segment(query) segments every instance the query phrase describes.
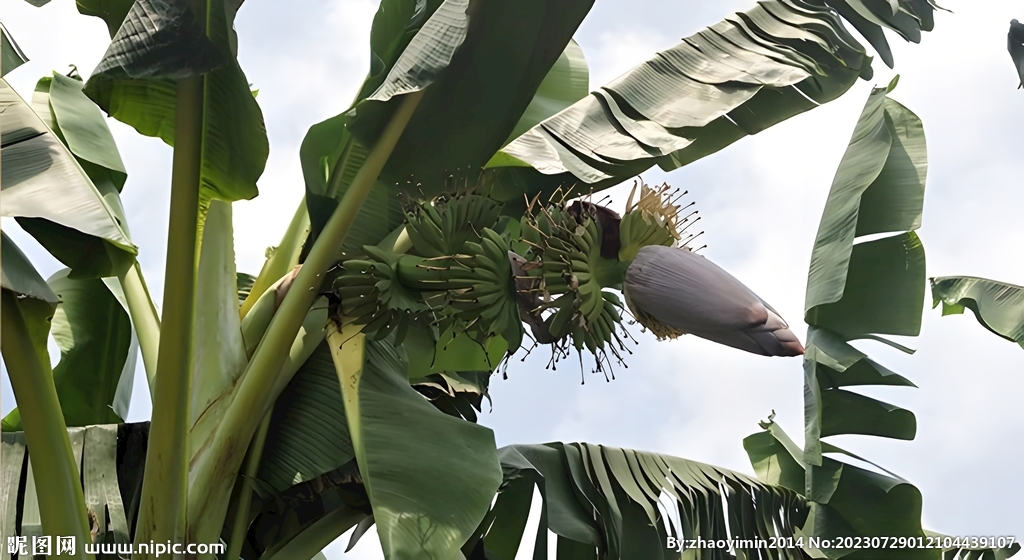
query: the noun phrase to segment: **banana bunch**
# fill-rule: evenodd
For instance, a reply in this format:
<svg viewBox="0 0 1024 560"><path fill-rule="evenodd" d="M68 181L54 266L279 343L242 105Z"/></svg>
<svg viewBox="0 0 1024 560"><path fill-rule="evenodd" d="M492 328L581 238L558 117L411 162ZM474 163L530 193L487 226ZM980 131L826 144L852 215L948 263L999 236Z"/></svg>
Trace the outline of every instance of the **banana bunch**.
<svg viewBox="0 0 1024 560"><path fill-rule="evenodd" d="M510 354L518 349L522 338L522 325L516 301L515 282L508 256L510 242L492 229L483 227L477 240L463 242L462 253L427 258L410 255L402 257L397 264L398 279L408 288L419 292L424 303L429 306L437 320L438 331L468 332L481 346L494 336L502 336L508 344Z"/></svg>
<svg viewBox="0 0 1024 560"><path fill-rule="evenodd" d="M558 340L570 340L578 352L585 348L597 357L600 365L603 352L608 348L615 352L615 343L619 342L615 327L621 322L621 302L613 293L604 291L602 268L601 245L602 235L598 222L586 213L572 214L559 204L541 208L538 215L529 210L522 220L521 228L523 239L530 247L530 263L527 274L538 279L538 289L543 303L537 311L554 310L543 322L552 337Z"/></svg>
<svg viewBox="0 0 1024 560"><path fill-rule="evenodd" d="M423 301L432 309L440 332L467 333L479 344L484 345L494 336L502 336L508 344L510 353L515 352L521 343L523 329L516 301L513 276L508 255L510 242L495 231L500 216L501 204L487 197L473 194L462 194L419 204L407 212L406 230L412 243L412 255L402 257L397 266L398 278L409 288L421 292Z"/></svg>
<svg viewBox="0 0 1024 560"><path fill-rule="evenodd" d="M424 257L442 257L462 253L464 244L479 237L479 232L484 228L493 228L500 217L501 204L488 197L472 194L466 194L445 199L441 198L428 202L416 204L406 215L406 231L417 254Z"/></svg>
<svg viewBox="0 0 1024 560"><path fill-rule="evenodd" d="M401 342L411 324L418 321L430 322L430 307L416 291L408 289L398 278L397 268L401 257L372 246L365 246L366 256L344 261L341 274L334 281L333 292L341 301L341 312L345 316L354 318L355 324L364 325L363 332L375 340L380 340L395 332L397 341Z"/></svg>
<svg viewBox="0 0 1024 560"><path fill-rule="evenodd" d="M472 278L476 281L468 288L454 289L449 292L449 306L456 312L451 316L462 328L472 333L479 344L484 345L487 340L496 335L503 337L508 344L508 355L514 353L520 346L523 334L523 327L516 298L516 289L509 258L509 241L490 228L483 228L479 240L465 242L463 254L453 256L453 261L458 265L454 272L467 278Z"/></svg>
<svg viewBox="0 0 1024 560"><path fill-rule="evenodd" d="M672 202L672 194L667 184L657 188L652 188L645 184L640 184L640 197L634 202L637 186L633 187L626 205L626 212L621 221L619 234L620 238L619 260L626 263L631 262L642 247L652 245L674 246L681 238L679 218L680 207Z"/></svg>

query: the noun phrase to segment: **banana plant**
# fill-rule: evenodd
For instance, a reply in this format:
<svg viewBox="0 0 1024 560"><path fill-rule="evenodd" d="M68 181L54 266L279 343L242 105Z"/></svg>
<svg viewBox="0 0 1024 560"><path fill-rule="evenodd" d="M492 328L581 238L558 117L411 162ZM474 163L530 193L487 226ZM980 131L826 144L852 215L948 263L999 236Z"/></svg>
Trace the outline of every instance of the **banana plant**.
<svg viewBox="0 0 1024 560"><path fill-rule="evenodd" d="M493 431L476 423L491 375L527 344L550 348L552 362L591 354L609 376L632 342L623 324L629 313L661 339L691 334L761 355L796 356L806 353L784 319L766 302L698 252L690 228L696 219L671 188L639 184L621 212L595 203L593 195L655 165L673 170L835 98L872 76L867 48L845 28L854 26L890 67L893 63L884 28L915 42L935 25L932 1L765 0L681 41L621 77L589 93L588 69L579 45L572 41L593 0L382 0L370 31L371 68L353 103L343 113L311 126L299 150L306 196L257 276L235 270L230 203L255 197L269 145L258 102L236 59L237 37L233 25L241 0L78 0L80 13L103 19L112 40L105 56L84 83L75 76L52 75L30 107L2 81L4 210L70 270L47 284L32 276L31 289L12 284L4 246L5 309L39 300L39 317L10 327L40 349L59 302L69 323L79 315L71 288L54 289L75 279L103 297L89 302L116 311L102 325L117 350L89 385L90 398L54 388L59 371L8 342L5 318L4 358L9 368L19 365L18 414L31 455L46 457L31 470L23 447L5 466L8 498L21 496L22 475L32 471L44 532L97 539L228 544L225 558L311 558L341 533L355 526L353 542L376 523L387 558L504 558L515 554L516 534L535 485L547 499L543 525L558 533L561 558L634 557L665 553L662 537L797 536L821 501L819 495L681 459L585 444L496 448ZM145 286L118 197L126 174L99 111L173 147L166 279L160 315ZM65 417L117 422L98 407L112 405L122 393L124 332L138 341L154 398L152 423L66 431ZM823 329L829 316L857 315L852 310L816 303L806 320ZM105 488L109 500L83 499L74 470L85 470L86 489ZM6 509L3 526L13 529L32 501ZM109 460L110 433L127 442L118 444L117 477ZM24 59L4 32L4 62ZM675 508L670 521L660 515L662 495ZM91 485L90 476L106 476L118 485ZM91 472L79 457L105 459ZM910 114L886 104L888 120ZM871 164L883 165L892 137ZM68 348L61 363L88 350ZM884 198L875 199L879 216L889 211ZM895 322L915 310L894 307ZM76 455L77 440L97 447ZM825 256L843 262L843 247Z"/></svg>

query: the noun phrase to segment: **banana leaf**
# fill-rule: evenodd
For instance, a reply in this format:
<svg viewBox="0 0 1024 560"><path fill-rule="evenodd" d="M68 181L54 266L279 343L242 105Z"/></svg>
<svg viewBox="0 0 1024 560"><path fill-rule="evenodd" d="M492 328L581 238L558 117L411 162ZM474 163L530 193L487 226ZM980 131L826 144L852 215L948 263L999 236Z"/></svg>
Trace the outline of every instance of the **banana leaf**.
<svg viewBox="0 0 1024 560"><path fill-rule="evenodd" d="M27 57L1 22L0 25L0 78L28 61Z"/></svg>
<svg viewBox="0 0 1024 560"><path fill-rule="evenodd" d="M597 192L658 164L664 170L675 169L720 150L738 140L835 99L850 89L859 77L871 79L871 61L864 47L847 31L835 8L846 17L852 6L858 14L864 1L768 0L689 37L676 46L661 53L536 126L509 144L489 163L496 198L509 201L550 193L558 187ZM899 18L858 19L855 26L881 37L883 27L899 31L911 39L919 38L921 29L930 29L933 6L925 2L899 0Z"/></svg>
<svg viewBox="0 0 1024 560"><path fill-rule="evenodd" d="M759 482L751 477L701 463L659 454L581 443L550 443L541 445L513 445L499 450L503 473L502 487L487 517L463 550L469 560L483 559L508 560L524 557L519 547L527 539L535 539L533 559L548 559L548 531L555 533L558 560L610 558L640 558L653 560L686 557L725 557L725 550L688 550L683 557L673 543L684 549L689 539L752 541L797 535L809 512L809 503L796 492L782 486ZM524 534L535 487L543 499L536 536ZM806 558L799 549L772 549L773 558Z"/></svg>
<svg viewBox="0 0 1024 560"><path fill-rule="evenodd" d="M120 161L109 132L99 112L81 92L81 83L74 79L55 74L53 78L41 80L33 103L42 115L38 114L4 81L0 79L0 127L2 131L2 164L3 215L16 217L20 225L77 276L90 277L113 276L124 272L133 264L137 250L131 241L118 196L117 175L103 166L108 165L116 167ZM94 182L92 177L112 179ZM91 141L77 141L87 136Z"/></svg>
<svg viewBox="0 0 1024 560"><path fill-rule="evenodd" d="M870 95L836 175L825 207L812 254L805 307L805 320L812 326L829 329L853 337L866 334L889 334L916 336L920 330L924 296L924 249L912 230L920 228L928 160L923 125L918 117L888 96L895 83L888 88L875 89ZM857 244L857 237L894 232L912 232Z"/></svg>
<svg viewBox="0 0 1024 560"><path fill-rule="evenodd" d="M277 492L267 492L253 500L248 517L250 523L242 553L243 558L277 559L282 560L309 556L313 554L299 555L297 549L321 549L354 525L370 515L370 506L365 488L353 459L330 471L306 481L297 483Z"/></svg>
<svg viewBox="0 0 1024 560"><path fill-rule="evenodd" d="M446 415L433 407L408 384L405 350L394 345L393 336L381 341L368 341L364 335L336 331L328 337L344 398L347 423L360 473L367 491L385 556L393 559L452 558L482 520L501 481L493 434L489 429Z"/></svg>
<svg viewBox="0 0 1024 560"><path fill-rule="evenodd" d="M975 277L943 277L931 279L933 307L942 304L942 315L963 314L965 308L970 309L981 325L998 336L1024 347L1024 287Z"/></svg>
<svg viewBox="0 0 1024 560"><path fill-rule="evenodd" d="M293 377L275 404L265 445L258 478L276 492L281 492L296 484L306 482L340 467L355 458L345 416L345 410L338 378L328 344L323 341Z"/></svg>
<svg viewBox="0 0 1024 560"><path fill-rule="evenodd" d="M371 70L351 109L310 128L300 150L311 223L310 245L335 208L395 107L397 96L427 88L426 93L341 249L358 252L365 245L375 245L400 224L404 214L396 196L400 191L415 198L433 196L451 188L454 182L469 180L507 140L529 110L529 120L543 118L580 93L584 66L570 38L592 5L592 0L503 0L471 6L469 0L383 0L371 28ZM535 100L535 94L547 78L543 99Z"/></svg>
<svg viewBox="0 0 1024 560"><path fill-rule="evenodd" d="M51 323L51 332L62 356L52 372L66 425L70 427L122 423L128 414L138 352L138 345L121 288L117 282L109 279L72 279L66 269L52 276L47 282L60 300ZM22 429L20 411L16 408L3 419L3 431L18 431Z"/></svg>
<svg viewBox="0 0 1024 560"><path fill-rule="evenodd" d="M872 537L913 536L925 539L936 535L921 528L921 495L918 489L905 480L876 466L882 473L850 465L826 456L822 466L809 465L805 460L804 454L779 425L770 420L761 424L763 430L744 439L743 444L758 478L766 484L779 485L804 494L806 469L817 471L805 494L813 501L807 524L799 534L803 536L815 535L823 539L842 537ZM940 558L940 549L852 549L830 548L813 551L828 559ZM941 558L1009 558L1021 549L1018 543L1004 549L985 548L971 549L967 547L941 550ZM847 456L867 463L863 458L825 443L825 453Z"/></svg>
<svg viewBox="0 0 1024 560"><path fill-rule="evenodd" d="M258 192L256 181L264 170L269 148L261 110L236 59L237 41L233 27L235 14L242 2L235 0L211 0L206 3L207 11L199 17L191 12L187 3L168 0L138 0L125 12L125 2L84 1L79 3L80 12L103 19L113 33L111 44L86 84L85 92L109 115L133 127L143 135L159 137L173 147L176 80L185 76L206 75L205 86L200 198L204 209L213 198L229 201L254 198Z"/></svg>

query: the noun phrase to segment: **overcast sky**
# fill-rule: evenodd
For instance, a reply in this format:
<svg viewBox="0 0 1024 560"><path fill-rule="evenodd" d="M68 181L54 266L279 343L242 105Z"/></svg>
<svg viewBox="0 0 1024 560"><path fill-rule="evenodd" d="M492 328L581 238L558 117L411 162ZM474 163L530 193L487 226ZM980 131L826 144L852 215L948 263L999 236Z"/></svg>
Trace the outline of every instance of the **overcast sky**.
<svg viewBox="0 0 1024 560"><path fill-rule="evenodd" d="M1021 135L1024 130L1024 97L1005 48L1008 20L1024 17L1024 2L1008 0L943 0L954 13L939 13L936 31L926 34L922 45L906 45L891 36L901 81L893 96L923 118L929 146L930 165L922 237L927 253L929 276L972 275L1024 284L1024 198ZM588 373L582 386L577 366L545 371L543 351L510 368L508 381L495 376L491 389L494 406L480 421L494 429L499 444L582 441L667 453L752 473L741 443L773 409L787 432L799 440L803 424L802 372L800 359L763 358L691 337L664 343L642 334L639 349L613 383ZM1024 459L1024 350L983 330L970 314L943 318L929 309L920 338L903 341L919 350L912 358L878 345L857 345L921 387L865 391L917 413L919 431L914 443L848 436L832 441L878 462L916 484L924 494L924 524L931 530L962 536L1024 536L1024 489L1018 472ZM811 247L827 192L871 85L886 85L893 74L878 60L873 83L862 82L839 100L793 119L678 171L645 173L644 180L687 188L703 215L705 255L745 282L802 333L802 305ZM237 20L240 63L259 94L272 148L257 200L235 204L237 269L258 273L266 247L277 243L303 192L297 149L308 126L345 110L367 71L369 25L377 4L374 0L280 2L249 0ZM592 88L607 82L646 58L732 12L753 6L753 0L600 0L576 36L590 63ZM71 0L54 0L42 9L18 0L0 0L0 17L32 61L6 77L26 99L40 76L76 64L85 75L97 64L109 41L102 21L78 15ZM161 301L171 149L111 120L130 177L122 195L141 262L157 302ZM7 218L2 225L47 277L61 267ZM382 559L373 533L346 556L340 539L324 551L328 558ZM151 411L140 361L129 421L147 420ZM13 397L4 375L2 413L12 409Z"/></svg>

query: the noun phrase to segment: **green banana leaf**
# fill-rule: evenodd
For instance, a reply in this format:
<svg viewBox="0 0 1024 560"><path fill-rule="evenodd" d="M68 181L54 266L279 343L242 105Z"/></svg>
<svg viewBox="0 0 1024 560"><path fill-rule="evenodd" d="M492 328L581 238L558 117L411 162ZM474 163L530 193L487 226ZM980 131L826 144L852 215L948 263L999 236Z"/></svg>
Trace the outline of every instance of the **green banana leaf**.
<svg viewBox="0 0 1024 560"><path fill-rule="evenodd" d="M593 4L593 0L568 0L556 2L541 0L499 0L471 8L468 0L445 0L403 49L379 86L375 75L368 79L363 91L369 94L352 108L350 130L364 146L372 146L396 105L394 97L430 87L382 173L382 180L403 183L411 179L427 197L447 190L447 176L457 169L477 169L487 162L512 133L539 88ZM385 22L381 17L374 24Z"/></svg>
<svg viewBox="0 0 1024 560"><path fill-rule="evenodd" d="M825 454L846 455L858 460L865 460L821 440L825 437L851 433L912 441L916 435L916 418L911 411L850 391L850 387L874 385L914 387L912 382L880 365L849 344L850 339L873 339L912 352L877 336L883 334L918 336L924 307L925 251L913 230L920 228L927 168L927 149L922 123L916 115L887 96L897 84L895 79L888 87L872 90L831 187L815 241L808 278L805 317L809 326L804 359L805 441L802 451L772 421L762 425L766 432L749 437L744 443L760 478L782 483L806 496L814 505L804 534L824 538L847 536L926 536L921 526L921 491L893 473L882 474L843 462ZM814 552L829 558L936 558L937 550L877 549L830 549ZM887 233L884 237L865 242L859 238Z"/></svg>
<svg viewBox="0 0 1024 560"><path fill-rule="evenodd" d="M4 25L0 21L0 78L29 60L10 34Z"/></svg>
<svg viewBox="0 0 1024 560"><path fill-rule="evenodd" d="M862 536L890 537L894 535L923 538L935 535L921 529L921 495L918 489L908 482L891 473L884 474L853 466L825 456L822 466L808 465L803 453L778 424L770 420L761 424L763 430L744 439L743 444L758 478L766 484L781 486L808 496L813 502L808 521L800 535L827 538ZM824 557L832 559L938 558L938 550L890 549L849 549L831 548L818 551ZM948 549L943 552L942 558L983 558L1007 558L1019 551L1020 545L1016 544L1006 549ZM825 453L848 456L860 460L864 459L839 448L825 444ZM817 472L812 483L805 487L805 475L807 467Z"/></svg>
<svg viewBox="0 0 1024 560"><path fill-rule="evenodd" d="M547 115L581 93L580 82L585 66L575 45L570 45L571 37L592 4L592 0L570 0L559 2L501 0L478 5L468 18L469 0L428 1L384 0L371 27L371 70L351 110L311 127L300 150L312 229L308 248L346 190L402 94L429 88L341 249L359 252L363 245L375 245L399 225L404 215L396 196L401 191L414 197L432 196L451 188L456 181L473 180L473 170L482 167L520 126ZM546 78L547 83L540 99L534 97Z"/></svg>
<svg viewBox="0 0 1024 560"><path fill-rule="evenodd" d="M851 142L838 169L823 214L814 246L808 278L805 319L810 326L804 363L805 377L805 451L808 463L821 467L821 437L843 434L862 434L910 440L916 435L916 419L911 412L842 388L857 385L912 385L908 381L873 362L847 344L848 339L876 338L878 334L917 335L920 329L924 293L924 249L913 230L920 227L927 165L926 145L922 123L917 116L887 96L895 86L895 79L889 87L873 90L856 125ZM857 243L858 236L897 233L888 237Z"/></svg>
<svg viewBox="0 0 1024 560"><path fill-rule="evenodd" d="M288 560L292 558L309 558L354 525L363 521L370 515L370 504L354 459L331 471L278 492L269 492L254 499L249 514L250 523L245 546L242 550L242 558L250 558Z"/></svg>
<svg viewBox="0 0 1024 560"><path fill-rule="evenodd" d="M541 122L563 110L587 96L589 92L589 69L582 49L575 40L570 40L565 49L548 72L538 87L532 99L507 140L507 144Z"/></svg>
<svg viewBox="0 0 1024 560"><path fill-rule="evenodd" d="M812 326L829 329L851 337L869 334L890 334L916 336L920 330L924 296L924 250L913 230L920 228L927 168L926 144L922 123L916 115L888 97L891 87L875 89L870 96L834 180L814 245L808 280L804 319ZM856 238L866 235L908 231L902 235L856 244Z"/></svg>
<svg viewBox="0 0 1024 560"><path fill-rule="evenodd" d="M254 198L257 194L256 181L263 172L269 149L262 113L235 58L237 42L233 29L234 17L241 2L237 0L209 0L204 17L206 34L186 3L167 0L137 0L125 14L124 3L79 2L81 12L103 18L111 30L118 26L108 50L86 84L85 92L109 115L133 127L143 135L159 137L173 147L176 79L192 75L206 74L200 195L204 207L213 198L229 201Z"/></svg>
<svg viewBox="0 0 1024 560"><path fill-rule="evenodd" d="M367 491L385 556L396 560L453 557L479 524L501 482L501 476L492 430L442 414L408 384L405 350L394 345L392 340L370 341L357 334L338 349L332 349L346 401L347 422L362 479Z"/></svg>
<svg viewBox="0 0 1024 560"><path fill-rule="evenodd" d="M256 277L250 274L238 271L236 279L238 302L239 306L241 306L249 295L256 281Z"/></svg>
<svg viewBox="0 0 1024 560"><path fill-rule="evenodd" d="M102 167L120 162L115 147L112 154L106 152L114 143L99 112L81 92L81 85L77 80L56 74L52 79L45 79L39 84L33 104L43 115L38 114L4 81L0 79L0 128L3 132L2 149L4 163L2 167L3 215L17 217L19 224L59 260L72 269L74 276L98 277L118 275L132 265L137 251L130 238L118 196L116 172ZM110 179L93 182L93 175ZM61 141L68 140L69 148Z"/></svg>
<svg viewBox="0 0 1024 560"><path fill-rule="evenodd" d="M52 276L47 282L60 299L51 323L51 333L61 353L61 359L52 371L66 426L71 427L122 423L127 416L133 385L138 346L120 285L112 279L75 279L69 277L69 270L65 269ZM20 412L16 407L3 421L3 431L18 431L22 430Z"/></svg>
<svg viewBox="0 0 1024 560"><path fill-rule="evenodd" d="M258 475L259 488L273 495L289 496L296 492L308 497L299 505L284 507L265 497L253 499L263 504L264 515L258 516L262 521L250 529L254 542L263 542L264 549L270 548L284 539L273 535L291 534L285 526L302 519L298 526L304 530L334 511L338 500L328 493L319 507L307 490L298 490L309 486L333 488L331 484L324 484L321 479L335 480L343 470L354 467L354 452L350 438L340 386L329 346L323 342L303 365L276 401ZM490 371L460 373L448 372L410 380L413 388L428 399L434 407L448 415L474 422L485 397ZM369 514L369 502L351 501L351 494L345 494L347 507L366 507ZM300 507L307 512L293 515L292 510ZM353 537L351 545L357 540L361 533Z"/></svg>
<svg viewBox="0 0 1024 560"><path fill-rule="evenodd" d="M720 150L738 140L841 96L860 78L871 78L870 57L831 9L822 2L803 0L766 0L751 10L733 15L661 53L520 136L503 150L491 163L497 198L512 201L541 193L580 183L578 189L600 190L635 175L656 164L665 170L675 169ZM930 26L932 7L922 2L899 0L900 14L920 13L915 26L901 17L896 21L868 22L864 25L882 35L881 26L902 30L919 39L921 28ZM838 1L828 5L861 6L862 0Z"/></svg>
<svg viewBox="0 0 1024 560"><path fill-rule="evenodd" d="M426 377L409 380L413 387L424 396L439 410L451 416L475 423L478 419L477 413L482 411L482 402L485 397L489 399L488 388L492 370L485 371L451 372L432 374Z"/></svg>
<svg viewBox="0 0 1024 560"><path fill-rule="evenodd" d="M322 342L294 376L275 403L258 477L276 492L281 492L294 485L308 481L338 468L354 459L339 382L328 343Z"/></svg>
<svg viewBox="0 0 1024 560"><path fill-rule="evenodd" d="M1001 337L1024 347L1024 287L981 278L969 277L942 277L930 279L933 298L933 308L942 303L942 315L962 314L965 308L971 309L980 324L993 333Z"/></svg>
<svg viewBox="0 0 1024 560"><path fill-rule="evenodd" d="M355 458L348 427L339 382L328 343L320 344L291 380L275 404L258 476L261 481L278 492L332 471ZM452 416L474 422L486 395L490 371L460 373L447 372L409 380L413 387L427 398L436 408Z"/></svg>
<svg viewBox="0 0 1024 560"><path fill-rule="evenodd" d="M932 31L934 27L934 11L941 8L932 0L902 0L895 2L884 0L825 0L826 4L834 9L866 38L888 67L892 68L894 64L892 53L882 28L893 30L908 42L921 43L921 31Z"/></svg>
<svg viewBox="0 0 1024 560"><path fill-rule="evenodd" d="M503 485L486 519L462 551L471 559L512 560L520 556L520 541L534 536L524 534L535 486L543 499L533 558L548 559L548 530L557 536L558 560L610 558L642 558L646 560L681 558L680 552L665 545L672 539L748 540L797 535L808 514L808 502L796 492L782 486L763 483L744 475L701 463L658 454L583 443L550 443L542 445L514 445L499 450L503 473ZM805 558L799 549L773 550L776 558ZM691 551L682 557L716 556L720 551Z"/></svg>
<svg viewBox="0 0 1024 560"><path fill-rule="evenodd" d="M827 330L811 327L808 332L807 351L805 358L805 411L806 433L805 453L812 464L821 457L823 445L820 438L832 435L859 434L907 440L913 440L916 434L916 418L912 412L844 389L844 387L873 385L902 386L914 387L910 381L874 362L846 342L841 336Z"/></svg>
<svg viewBox="0 0 1024 560"><path fill-rule="evenodd" d="M11 292L21 301L29 301L38 302L45 305L52 314L60 300L17 245L4 233L0 231L0 239L3 243L0 247L0 258L4 259L0 267L0 287Z"/></svg>

